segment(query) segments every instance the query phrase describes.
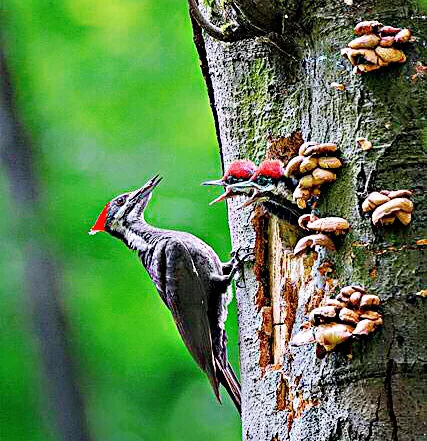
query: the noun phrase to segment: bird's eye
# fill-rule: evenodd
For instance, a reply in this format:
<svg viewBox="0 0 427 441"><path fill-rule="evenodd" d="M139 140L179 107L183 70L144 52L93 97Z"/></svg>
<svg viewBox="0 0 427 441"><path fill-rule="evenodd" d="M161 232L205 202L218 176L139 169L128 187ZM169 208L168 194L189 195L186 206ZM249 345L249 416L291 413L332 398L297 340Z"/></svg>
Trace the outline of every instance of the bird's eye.
<svg viewBox="0 0 427 441"><path fill-rule="evenodd" d="M257 178L257 182L258 184L263 186L268 184L272 181L270 179L264 176L260 176Z"/></svg>
<svg viewBox="0 0 427 441"><path fill-rule="evenodd" d="M237 179L236 181L236 178L230 175L230 176L227 177L226 182L227 184L231 185L235 183L236 183Z"/></svg>
<svg viewBox="0 0 427 441"><path fill-rule="evenodd" d="M115 202L117 204L115 205L122 206L123 206L125 202L125 197L121 196L122 197L117 198Z"/></svg>

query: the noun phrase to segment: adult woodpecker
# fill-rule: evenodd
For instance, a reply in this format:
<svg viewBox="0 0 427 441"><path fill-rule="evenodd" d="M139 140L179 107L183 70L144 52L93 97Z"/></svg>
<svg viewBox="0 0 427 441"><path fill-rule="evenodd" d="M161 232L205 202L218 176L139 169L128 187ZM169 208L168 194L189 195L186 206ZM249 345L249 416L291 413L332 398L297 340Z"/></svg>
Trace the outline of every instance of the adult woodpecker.
<svg viewBox="0 0 427 441"><path fill-rule="evenodd" d="M240 385L227 359L225 322L227 315L227 307L232 298L229 286L240 262L234 257L231 262L224 264L211 247L197 237L185 232L161 229L148 224L144 218L144 211L152 195L152 191L162 179L157 175L139 189L119 196L108 202L89 233L93 234L104 231L121 240L129 248L136 251L162 299L171 312L178 330L184 342L194 359L207 376L217 398L221 402L219 387L220 383L224 386L239 411L241 406Z"/></svg>
<svg viewBox="0 0 427 441"><path fill-rule="evenodd" d="M256 164L249 160L236 160L231 163L221 179L202 182L202 185L221 186L225 187L225 191L218 197L212 201L211 201L209 205L216 203L235 196L243 194L247 195L253 193L251 188L234 189L230 186L234 184L238 184L249 180L257 170Z"/></svg>
<svg viewBox="0 0 427 441"><path fill-rule="evenodd" d="M265 160L259 166L249 180L230 185L230 191L237 191L242 192L249 189L252 190L251 196L240 207L248 206L254 203L262 203L266 209L280 218L296 225L299 217L305 212L298 208L293 200L293 192L298 184L296 180L286 177L283 165L280 160Z"/></svg>

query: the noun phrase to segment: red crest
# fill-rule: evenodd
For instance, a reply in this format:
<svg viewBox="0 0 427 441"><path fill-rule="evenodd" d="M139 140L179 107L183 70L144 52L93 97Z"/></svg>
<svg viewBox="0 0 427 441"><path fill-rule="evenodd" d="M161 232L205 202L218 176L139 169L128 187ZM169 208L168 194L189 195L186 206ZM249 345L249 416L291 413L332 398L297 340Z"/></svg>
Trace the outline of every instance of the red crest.
<svg viewBox="0 0 427 441"><path fill-rule="evenodd" d="M237 160L231 163L224 176L224 180L225 179L230 176L232 176L238 179L243 179L247 180L255 173L256 169L256 165L252 161L248 160Z"/></svg>
<svg viewBox="0 0 427 441"><path fill-rule="evenodd" d="M254 180L256 177L261 175L275 179L281 179L284 175L284 170L282 162L279 160L266 160L261 163L256 172L252 177L251 180Z"/></svg>
<svg viewBox="0 0 427 441"><path fill-rule="evenodd" d="M89 234L94 234L98 232L105 231L105 226L107 218L110 205L110 202L108 202L101 213L98 217L95 223L89 232Z"/></svg>

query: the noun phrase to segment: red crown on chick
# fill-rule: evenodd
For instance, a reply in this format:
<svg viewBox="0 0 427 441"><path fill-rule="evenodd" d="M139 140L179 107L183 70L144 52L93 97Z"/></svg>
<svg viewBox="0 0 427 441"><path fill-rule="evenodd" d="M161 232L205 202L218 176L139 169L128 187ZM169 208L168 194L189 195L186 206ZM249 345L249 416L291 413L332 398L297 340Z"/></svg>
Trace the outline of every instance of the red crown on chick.
<svg viewBox="0 0 427 441"><path fill-rule="evenodd" d="M224 175L224 180L231 176L232 176L238 179L243 179L247 180L251 178L251 176L255 173L257 169L256 165L252 161L248 160L237 160L232 162L227 170Z"/></svg>
<svg viewBox="0 0 427 441"><path fill-rule="evenodd" d="M284 170L282 162L279 160L264 160L260 165L256 171L252 176L251 180L255 180L258 176L262 176L269 177L275 179L281 179L284 175Z"/></svg>

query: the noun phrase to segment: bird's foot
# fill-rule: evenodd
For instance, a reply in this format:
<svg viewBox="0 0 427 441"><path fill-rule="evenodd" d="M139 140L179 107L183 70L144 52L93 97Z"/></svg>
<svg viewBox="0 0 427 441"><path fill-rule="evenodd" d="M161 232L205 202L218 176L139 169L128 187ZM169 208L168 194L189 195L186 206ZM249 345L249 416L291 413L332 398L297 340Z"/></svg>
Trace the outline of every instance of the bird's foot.
<svg viewBox="0 0 427 441"><path fill-rule="evenodd" d="M248 248L240 247L231 251L231 260L223 265L223 274L227 276L230 281L234 278L235 274L240 270L244 263L249 261L253 261L255 257L253 251Z"/></svg>

